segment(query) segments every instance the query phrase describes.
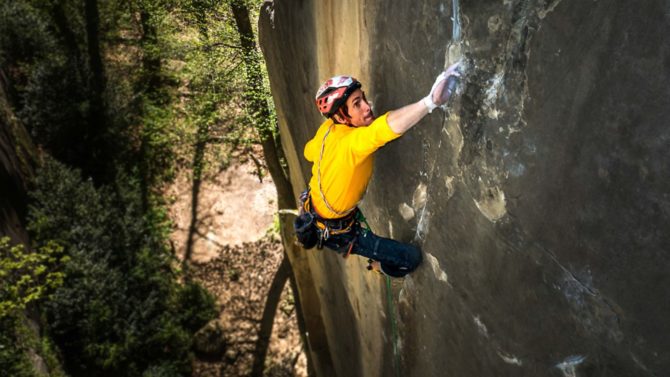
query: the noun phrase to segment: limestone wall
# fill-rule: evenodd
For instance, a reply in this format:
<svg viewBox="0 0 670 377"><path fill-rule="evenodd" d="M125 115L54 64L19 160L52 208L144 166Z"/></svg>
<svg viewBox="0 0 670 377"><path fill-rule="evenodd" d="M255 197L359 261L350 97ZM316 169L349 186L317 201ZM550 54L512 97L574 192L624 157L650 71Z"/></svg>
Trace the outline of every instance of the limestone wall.
<svg viewBox="0 0 670 377"><path fill-rule="evenodd" d="M462 58L465 68L460 99L452 103L447 114L437 110L404 136L378 152L375 174L362 207L375 232L421 245L426 260L417 272L392 287L392 310L387 308L385 280L365 270L361 257L344 260L327 251L295 251L291 256L298 280L316 367L322 376L373 376L380 375L436 376L662 376L670 367L670 258L670 180L668 173L670 130L670 7L663 2L506 0L453 3L449 1L273 1L265 4L260 23L261 43L266 58L282 136L296 190L306 185L310 167L301 155L303 147L322 121L313 104L313 95L322 81L335 74L352 74L360 79L378 114L421 99L443 66ZM391 314L396 314L397 334L392 331Z"/></svg>

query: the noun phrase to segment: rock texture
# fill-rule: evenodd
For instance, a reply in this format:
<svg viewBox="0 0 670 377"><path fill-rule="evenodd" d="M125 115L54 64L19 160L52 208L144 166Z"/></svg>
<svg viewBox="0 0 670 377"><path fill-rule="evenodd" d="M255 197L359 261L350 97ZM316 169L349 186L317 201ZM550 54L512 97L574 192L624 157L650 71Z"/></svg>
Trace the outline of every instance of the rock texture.
<svg viewBox="0 0 670 377"><path fill-rule="evenodd" d="M29 135L14 113L10 105L6 91L6 83L4 73L0 69L0 236L9 236L14 243L26 243L28 239L24 224L27 204L27 190L28 182L34 171L36 152Z"/></svg>
<svg viewBox="0 0 670 377"><path fill-rule="evenodd" d="M459 96L446 113L434 112L412 130L377 153L376 172L362 207L376 232L420 244L425 256L423 267L394 287L389 310L384 279L364 272L362 259L343 260L326 251L311 251L291 256L307 321L312 356L319 375L356 376L663 376L670 367L670 232L669 128L670 110L670 7L666 2L505 0L472 2L430 1L418 2L277 0L265 3L260 20L261 39L280 122L281 133L296 189L306 186L310 167L302 157L302 147L322 122L312 103L315 90L329 76L345 73L359 77L378 114L421 99L442 67L462 58L465 67Z"/></svg>
<svg viewBox="0 0 670 377"><path fill-rule="evenodd" d="M29 245L29 237L26 228L26 218L29 183L34 174L37 152L27 131L15 115L9 102L6 90L6 81L4 73L0 67L0 237L9 237L12 244L20 244ZM36 374L49 376L50 372L44 359L33 347L26 349L26 354ZM27 324L32 337L40 339L41 330L38 316L25 310L21 318Z"/></svg>

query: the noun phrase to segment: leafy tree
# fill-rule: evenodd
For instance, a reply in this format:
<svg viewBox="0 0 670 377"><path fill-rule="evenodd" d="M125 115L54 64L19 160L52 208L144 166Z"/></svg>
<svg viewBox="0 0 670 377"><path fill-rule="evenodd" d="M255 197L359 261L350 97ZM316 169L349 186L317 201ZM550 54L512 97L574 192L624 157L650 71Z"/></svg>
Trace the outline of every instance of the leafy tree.
<svg viewBox="0 0 670 377"><path fill-rule="evenodd" d="M169 227L159 187L172 178L177 167L193 168L193 231L197 217L199 185L207 176L227 167L232 155L252 157L259 144L266 153L267 167L278 185L288 176L281 152L274 113L266 88L264 69L253 38L254 3L245 1L119 0L22 0L0 2L0 73L8 84L11 105L43 151L62 163L47 158L35 185L29 217L32 239L47 259L34 260L27 248L13 251L28 258L16 265L2 264L0 271L30 270L33 278L22 282L22 290L7 293L18 309L30 303L42 303L46 327L61 352L68 372L74 375L136 375L159 376L188 374L191 334L215 315L213 299L200 286L188 282L188 274L175 268L176 260L166 244ZM279 186L281 208L292 207L292 189ZM53 285L40 280L51 274L58 278ZM256 160L261 180L265 167ZM18 329L16 320L6 325ZM12 351L6 360L20 354Z"/></svg>
<svg viewBox="0 0 670 377"><path fill-rule="evenodd" d="M69 258L64 265L65 279L46 304L49 330L63 354L67 371L73 375L139 376L148 371L171 370L186 374L190 369L191 335L216 314L213 300L201 287L193 285L182 286L177 283L178 273L173 267L173 257L163 241L160 228L152 228L141 213L137 186L129 187L119 195L105 187L95 188L91 181L83 181L78 173L54 161L47 160L38 176L29 215L34 241L57 240Z"/></svg>
<svg viewBox="0 0 670 377"><path fill-rule="evenodd" d="M51 291L62 285L64 277L63 272L59 271L59 266L68 261L68 257L62 257L63 248L53 241L35 251L27 251L22 244L10 246L10 239L3 236L0 240L0 318L14 316L18 313L24 311L29 304L44 298Z"/></svg>
<svg viewBox="0 0 670 377"><path fill-rule="evenodd" d="M40 340L27 323L28 319L24 317L24 313L33 311L37 304L48 299L51 293L63 284L64 276L61 266L69 260L63 253L63 248L52 241L36 250L27 250L23 244L11 245L9 237L0 237L0 370L12 376L28 376L32 377L38 375L26 354L29 350L38 354L45 358L53 376L59 376L63 375L57 363L52 343L47 339Z"/></svg>

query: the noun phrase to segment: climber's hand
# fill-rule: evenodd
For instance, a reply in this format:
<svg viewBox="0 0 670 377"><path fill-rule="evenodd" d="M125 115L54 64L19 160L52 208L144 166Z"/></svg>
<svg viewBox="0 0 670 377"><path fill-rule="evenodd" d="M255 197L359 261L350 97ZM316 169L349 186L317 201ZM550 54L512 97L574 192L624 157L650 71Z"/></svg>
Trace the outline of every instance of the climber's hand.
<svg viewBox="0 0 670 377"><path fill-rule="evenodd" d="M453 75L454 76L460 77L460 69L459 71L461 61L460 60L450 66L449 66L445 72L447 76L448 77Z"/></svg>
<svg viewBox="0 0 670 377"><path fill-rule="evenodd" d="M445 77L438 85L435 89L433 93L433 100L438 106L446 103L449 99L450 93L446 90L445 86L448 85L449 79L450 76L460 77L460 73L458 70L460 62L452 64L444 73Z"/></svg>
<svg viewBox="0 0 670 377"><path fill-rule="evenodd" d="M450 76L460 77L460 73L458 72L459 62L457 62L449 67L447 70L438 75L434 83L428 96L423 99L423 102L431 113L437 106L445 104L449 98L449 94L445 87Z"/></svg>

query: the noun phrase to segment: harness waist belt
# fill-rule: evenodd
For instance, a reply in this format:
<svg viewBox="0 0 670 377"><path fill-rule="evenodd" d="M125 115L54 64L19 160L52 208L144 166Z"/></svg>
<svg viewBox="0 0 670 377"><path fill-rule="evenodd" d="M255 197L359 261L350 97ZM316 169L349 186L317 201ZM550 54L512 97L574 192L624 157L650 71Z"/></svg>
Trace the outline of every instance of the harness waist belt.
<svg viewBox="0 0 670 377"><path fill-rule="evenodd" d="M332 219L328 219L324 218L317 212L315 207L312 204L311 197L308 197L304 203L305 210L310 212L314 215L316 222L317 227L323 230L327 228L331 231L335 231L330 234L334 234L341 233L337 231L345 232L349 230L355 221L357 211L358 213L358 208L356 207L349 212L346 216L340 218Z"/></svg>
<svg viewBox="0 0 670 377"><path fill-rule="evenodd" d="M352 215L348 216L344 218L336 219L327 219L317 218L318 222L322 222L332 230L339 230L349 228L352 224L354 219L353 212Z"/></svg>

